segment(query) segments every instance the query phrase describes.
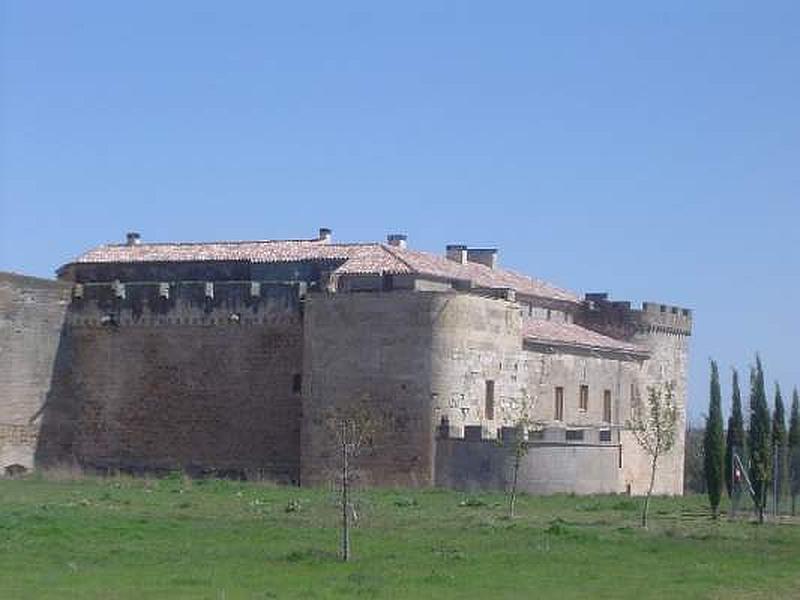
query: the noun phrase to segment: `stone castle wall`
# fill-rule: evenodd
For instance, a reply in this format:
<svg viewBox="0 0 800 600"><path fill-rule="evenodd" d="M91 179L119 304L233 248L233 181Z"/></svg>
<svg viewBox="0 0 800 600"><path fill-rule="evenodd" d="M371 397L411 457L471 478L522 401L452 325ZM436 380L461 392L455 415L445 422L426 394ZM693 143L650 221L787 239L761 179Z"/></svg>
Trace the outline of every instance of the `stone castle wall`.
<svg viewBox="0 0 800 600"><path fill-rule="evenodd" d="M335 432L331 427L334 420L354 407L366 407L379 424L379 431L375 431L373 447L359 459L361 476L365 482L384 485L432 485L433 425L430 407L431 354L432 332L443 302L441 294L408 291L330 294L312 294L307 297L305 309L305 367L301 481L305 484L325 483L334 477L333 471L338 463Z"/></svg>
<svg viewBox="0 0 800 600"><path fill-rule="evenodd" d="M105 284L78 286L66 320L59 352L68 368L54 376L51 399L42 415L42 428L37 450L37 463L44 465L72 462L91 469L159 470L174 469L265 477L296 482L299 476L299 424L301 408L300 381L302 370L302 319L298 286L260 285L236 282L186 282L178 284L143 283L120 286Z"/></svg>
<svg viewBox="0 0 800 600"><path fill-rule="evenodd" d="M649 302L643 303L641 309L632 308L630 302L609 302L605 293L586 296L591 302L591 307L580 314L581 320L586 326L606 334L631 340L650 350L650 358L644 362L640 374L635 383L636 400L645 402L649 387L662 387L666 384L672 385L678 409L678 418L675 447L672 451L659 459L654 492L658 494L682 494L688 388L688 362L689 340L692 328L692 314L688 309ZM624 478L626 488L636 495L646 493L652 460L640 448L629 431L622 430L621 440L625 449Z"/></svg>
<svg viewBox="0 0 800 600"><path fill-rule="evenodd" d="M445 416L451 426L481 425L489 431L516 423L523 405L529 410L533 419L551 427L592 427L603 422L603 396L606 389L612 393L612 419L608 426L621 426L629 413L631 385L638 381L643 371L643 362L617 353L569 351L544 344L522 343L520 306L514 302L453 293L444 306L435 334L434 355L434 409L439 417ZM563 420L555 421L555 390L557 386L564 389L564 407ZM486 413L486 381L492 381L494 390L494 416L490 419ZM587 410L578 410L579 387L582 383L589 386L589 400Z"/></svg>
<svg viewBox="0 0 800 600"><path fill-rule="evenodd" d="M665 382L671 385L678 410L675 445L672 451L659 460L654 493L678 495L683 493L683 480L685 456L685 441L688 389L688 362L689 336L691 332L691 315L683 309L655 304L645 303L641 312L637 314L639 326L633 340L650 350L652 356L645 363L640 383L642 401L650 386L663 386ZM631 452L626 465L626 481L631 484L632 494L645 494L651 463L635 443L628 445L637 452Z"/></svg>
<svg viewBox="0 0 800 600"><path fill-rule="evenodd" d="M306 485L331 481L338 459L331 419L354 407L368 407L381 425L360 461L363 481L376 485L501 486L507 456L490 443L461 440L466 431L479 431L484 442L515 423L524 409L551 436L531 455L539 458L522 469L530 491L646 491L650 463L624 428L633 404L653 385L671 381L681 406L677 448L660 462L656 493L681 493L688 343L692 317L686 310L647 303L640 311L596 296L591 306L570 315L578 324L646 346L652 354L647 360L621 352L576 349L522 341L523 319L532 312L505 294L474 295L450 291L397 290L344 293L307 292L305 283L188 280L177 282L114 281L107 272L103 282L80 281L71 288L62 283L11 276L0 278L1 309L0 456L5 464L77 464L90 469L167 470L260 476ZM555 387L564 388L563 416L555 416ZM589 386L588 408L581 411L578 402L580 385ZM602 411L605 391L613 398L611 420ZM501 471L489 477L480 465L494 465ZM447 439L438 438L442 425L448 429Z"/></svg>
<svg viewBox="0 0 800 600"><path fill-rule="evenodd" d="M518 491L534 494L574 493L579 494L614 493L620 492L620 445L612 443L600 443L593 437L593 441L574 442L556 441L529 441L528 451L521 457L518 475ZM436 485L466 491L508 489L513 479L513 467L515 460L514 443L515 431L501 430L501 435L496 439L482 437L482 427L468 426L463 437L439 437L436 447Z"/></svg>
<svg viewBox="0 0 800 600"><path fill-rule="evenodd" d="M0 476L6 467L17 465L30 469L34 464L34 456L41 423L41 413L50 393L50 385L56 364L64 317L69 300L69 286L64 283L7 273L0 273Z"/></svg>

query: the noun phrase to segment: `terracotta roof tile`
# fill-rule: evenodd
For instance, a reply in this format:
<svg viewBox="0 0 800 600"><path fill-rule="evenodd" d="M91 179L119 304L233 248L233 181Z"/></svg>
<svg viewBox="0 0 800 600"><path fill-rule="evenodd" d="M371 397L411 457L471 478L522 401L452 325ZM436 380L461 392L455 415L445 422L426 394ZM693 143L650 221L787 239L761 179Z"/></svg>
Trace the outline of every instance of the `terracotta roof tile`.
<svg viewBox="0 0 800 600"><path fill-rule="evenodd" d="M386 246L385 248L411 267L416 272L447 278L471 281L474 286L493 288L510 288L521 294L578 303L581 299L575 294L539 280L507 270L498 267L492 268L482 264L470 262L460 264L445 257L423 252Z"/></svg>
<svg viewBox="0 0 800 600"><path fill-rule="evenodd" d="M345 259L349 257L355 245L330 244L319 240L290 240L286 241L256 241L193 243L145 243L133 245L122 244L104 245L86 252L75 260L76 263L122 263L155 262L216 261L285 262L315 259Z"/></svg>
<svg viewBox="0 0 800 600"><path fill-rule="evenodd" d="M414 272L409 266L397 258L384 246L380 244L367 244L352 248L349 258L341 266L336 269L335 273L352 275L361 274L401 274Z"/></svg>
<svg viewBox="0 0 800 600"><path fill-rule="evenodd" d="M640 354L648 354L647 349L641 346L609 337L572 323L562 323L546 320L539 320L534 319L523 322L523 337L532 341L548 343L563 344L589 349L607 349Z"/></svg>
<svg viewBox="0 0 800 600"><path fill-rule="evenodd" d="M193 243L153 243L104 245L86 252L76 259L74 263L119 263L213 261L288 262L312 260L339 260L344 262L335 271L339 274L392 274L415 273L432 277L471 282L474 287L505 288L515 289L519 294L576 303L581 299L575 294L535 279L500 268L492 268L476 263L461 264L434 254L376 243L352 244L335 244L320 240L289 240L285 241L256 241Z"/></svg>

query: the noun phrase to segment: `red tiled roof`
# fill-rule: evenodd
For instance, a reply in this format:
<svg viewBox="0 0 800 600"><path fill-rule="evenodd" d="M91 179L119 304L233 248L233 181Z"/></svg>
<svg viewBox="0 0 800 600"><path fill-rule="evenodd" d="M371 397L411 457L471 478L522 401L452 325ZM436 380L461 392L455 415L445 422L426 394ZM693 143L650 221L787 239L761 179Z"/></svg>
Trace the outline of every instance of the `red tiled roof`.
<svg viewBox="0 0 800 600"><path fill-rule="evenodd" d="M390 247L382 244L366 244L351 249L349 258L341 266L336 269L335 273L352 275L363 274L400 274L417 272L406 263L399 259L390 251Z"/></svg>
<svg viewBox="0 0 800 600"><path fill-rule="evenodd" d="M313 260L339 260L344 262L334 271L339 274L397 274L412 273L444 279L470 281L474 287L509 288L520 294L575 303L581 301L577 295L546 283L511 271L470 262L461 264L443 257L424 252L375 243L353 244L335 244L320 240L289 240L285 241L254 241L199 243L153 243L104 245L86 252L73 262L80 264L91 263L120 263L210 261L286 262Z"/></svg>
<svg viewBox="0 0 800 600"><path fill-rule="evenodd" d="M549 343L561 345L565 344L586 349L606 349L641 354L648 354L647 350L639 345L615 339L572 323L562 323L546 320L539 320L533 319L523 322L523 337L531 341Z"/></svg>
<svg viewBox="0 0 800 600"><path fill-rule="evenodd" d="M251 241L196 243L144 243L132 245L124 244L103 245L84 253L75 260L76 263L126 263L151 262L220 261L281 262L287 262L317 259L347 259L355 245L330 244L320 240L290 240L286 241Z"/></svg>
<svg viewBox="0 0 800 600"><path fill-rule="evenodd" d="M482 264L471 262L460 264L445 257L408 249L385 246L385 249L410 266L413 271L445 278L471 281L475 287L500 288L510 288L521 294L576 303L581 299L573 293L536 279L497 267L492 268Z"/></svg>

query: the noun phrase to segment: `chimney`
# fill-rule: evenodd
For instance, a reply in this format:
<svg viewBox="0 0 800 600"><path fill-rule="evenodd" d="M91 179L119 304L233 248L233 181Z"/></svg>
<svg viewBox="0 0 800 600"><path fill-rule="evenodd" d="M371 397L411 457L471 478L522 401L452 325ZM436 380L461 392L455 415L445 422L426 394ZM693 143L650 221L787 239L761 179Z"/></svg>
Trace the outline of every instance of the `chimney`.
<svg viewBox="0 0 800 600"><path fill-rule="evenodd" d="M128 232L126 235L126 244L129 246L139 245L141 242L141 235L137 232Z"/></svg>
<svg viewBox="0 0 800 600"><path fill-rule="evenodd" d="M328 228L320 228L318 237L319 241L327 243L331 241L332 237L332 230Z"/></svg>
<svg viewBox="0 0 800 600"><path fill-rule="evenodd" d="M467 260L467 246L463 245L456 245L452 244L446 246L446 257L450 260L460 264L466 264Z"/></svg>
<svg viewBox="0 0 800 600"><path fill-rule="evenodd" d="M403 249L407 247L407 235L403 234L390 234L386 236L388 245L399 248Z"/></svg>
<svg viewBox="0 0 800 600"><path fill-rule="evenodd" d="M497 265L498 250L495 248L487 248L483 249L471 248L467 250L467 261L484 265L492 269L494 269Z"/></svg>

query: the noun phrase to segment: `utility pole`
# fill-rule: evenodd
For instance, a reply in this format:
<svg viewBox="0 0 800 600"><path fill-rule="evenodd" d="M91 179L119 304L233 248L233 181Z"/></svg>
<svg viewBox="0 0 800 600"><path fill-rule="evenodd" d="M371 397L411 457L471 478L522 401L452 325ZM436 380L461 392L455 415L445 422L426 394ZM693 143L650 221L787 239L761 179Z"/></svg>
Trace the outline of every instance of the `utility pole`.
<svg viewBox="0 0 800 600"><path fill-rule="evenodd" d="M731 487L731 519L735 518L736 514L738 495L738 484L736 458L738 455L737 448L734 447L731 452L731 458L730 465L731 471L730 475Z"/></svg>
<svg viewBox="0 0 800 600"><path fill-rule="evenodd" d="M777 440L773 440L773 517L777 519L779 511L779 473L778 468L779 464L778 447Z"/></svg>
<svg viewBox="0 0 800 600"><path fill-rule="evenodd" d="M348 422L344 418L341 423L342 465L342 546L342 560L346 562L350 560L349 517L349 488L349 453Z"/></svg>

